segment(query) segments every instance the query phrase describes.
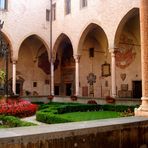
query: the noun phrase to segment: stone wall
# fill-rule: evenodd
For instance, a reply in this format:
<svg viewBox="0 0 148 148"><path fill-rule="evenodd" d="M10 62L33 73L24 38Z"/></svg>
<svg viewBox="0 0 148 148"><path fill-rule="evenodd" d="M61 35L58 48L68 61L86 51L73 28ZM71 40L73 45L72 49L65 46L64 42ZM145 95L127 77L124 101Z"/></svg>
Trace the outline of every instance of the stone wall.
<svg viewBox="0 0 148 148"><path fill-rule="evenodd" d="M97 121L79 122L74 123L58 124L45 126L33 127L6 129L0 129L0 147L3 148L71 148L84 148L82 147L89 148L108 148L106 147L115 148L148 148L148 121L146 118L134 117L126 117L128 118L109 119Z"/></svg>

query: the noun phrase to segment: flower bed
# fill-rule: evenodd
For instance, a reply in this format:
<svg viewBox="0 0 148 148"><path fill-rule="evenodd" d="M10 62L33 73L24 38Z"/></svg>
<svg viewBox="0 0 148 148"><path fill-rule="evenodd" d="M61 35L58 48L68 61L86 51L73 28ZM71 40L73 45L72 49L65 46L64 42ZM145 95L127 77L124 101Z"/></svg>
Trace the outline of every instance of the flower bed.
<svg viewBox="0 0 148 148"><path fill-rule="evenodd" d="M10 115L20 117L27 117L35 114L37 110L37 105L33 104L32 104L28 101L21 99L7 99L6 103L1 103L0 106L0 115Z"/></svg>

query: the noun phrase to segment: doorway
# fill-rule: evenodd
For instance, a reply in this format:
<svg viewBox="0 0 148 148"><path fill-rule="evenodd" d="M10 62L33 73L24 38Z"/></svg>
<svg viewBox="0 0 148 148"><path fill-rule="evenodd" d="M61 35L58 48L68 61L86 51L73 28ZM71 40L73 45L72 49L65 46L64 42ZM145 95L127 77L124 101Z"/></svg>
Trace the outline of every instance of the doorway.
<svg viewBox="0 0 148 148"><path fill-rule="evenodd" d="M72 94L72 83L67 83L66 86L66 96L71 96Z"/></svg>
<svg viewBox="0 0 148 148"><path fill-rule="evenodd" d="M142 81L134 81L132 82L133 86L133 98L141 98L142 96Z"/></svg>
<svg viewBox="0 0 148 148"><path fill-rule="evenodd" d="M54 87L55 91L55 95L59 95L59 86L56 86Z"/></svg>
<svg viewBox="0 0 148 148"><path fill-rule="evenodd" d="M21 84L20 83L16 83L16 94L20 95L21 89Z"/></svg>

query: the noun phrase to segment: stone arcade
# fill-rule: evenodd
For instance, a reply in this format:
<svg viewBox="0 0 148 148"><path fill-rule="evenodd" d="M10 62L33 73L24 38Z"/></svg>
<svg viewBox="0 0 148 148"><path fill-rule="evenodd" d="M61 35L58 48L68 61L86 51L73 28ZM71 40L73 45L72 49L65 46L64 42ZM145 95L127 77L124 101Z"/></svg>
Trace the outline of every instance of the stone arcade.
<svg viewBox="0 0 148 148"><path fill-rule="evenodd" d="M68 96L73 95L89 97L91 91L88 82L87 77L91 72L96 78L95 83L93 83L93 96L99 98L110 96L122 98L131 98L136 99L142 97L142 104L138 110L136 110L136 115L141 115L148 116L148 101L147 66L148 62L147 55L148 48L146 42L148 39L147 33L148 9L148 4L147 0L125 0L127 1L120 0L100 1L102 0L84 1L80 0L67 2L63 0L53 0L53 12L52 31L53 35L52 40L52 50L54 62L54 94L58 96ZM50 21L49 17L50 9L50 4L49 0L21 0L23 1L14 0L10 1L4 0L0 2L0 19L5 22L2 32L4 38L9 45L10 54L9 67L9 82L10 88L15 94L26 95L37 95L41 96L46 95L50 95L50 29ZM0 67L2 68L4 64L3 58L0 58ZM140 38L140 22L141 24L141 40ZM106 67L102 65L107 64Z"/></svg>

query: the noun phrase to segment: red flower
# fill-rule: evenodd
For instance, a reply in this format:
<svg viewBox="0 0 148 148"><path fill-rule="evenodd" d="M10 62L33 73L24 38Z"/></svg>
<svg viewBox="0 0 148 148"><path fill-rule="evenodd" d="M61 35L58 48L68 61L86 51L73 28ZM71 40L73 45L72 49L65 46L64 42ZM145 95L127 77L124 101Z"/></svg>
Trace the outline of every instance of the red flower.
<svg viewBox="0 0 148 148"><path fill-rule="evenodd" d="M0 104L0 114L7 115L11 115L21 117L31 116L31 115L35 114L35 113L37 110L37 105L33 104L32 104L28 101L21 99L18 100L8 99L6 103L4 103Z"/></svg>

